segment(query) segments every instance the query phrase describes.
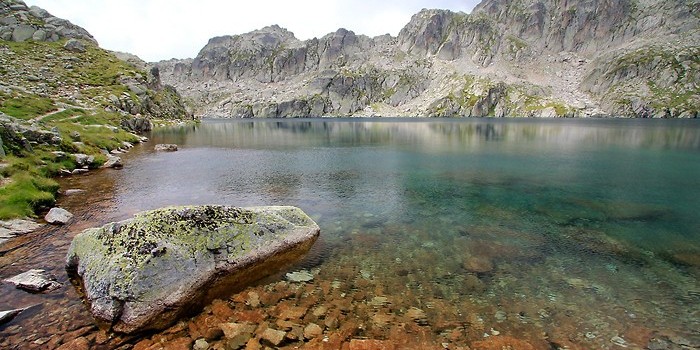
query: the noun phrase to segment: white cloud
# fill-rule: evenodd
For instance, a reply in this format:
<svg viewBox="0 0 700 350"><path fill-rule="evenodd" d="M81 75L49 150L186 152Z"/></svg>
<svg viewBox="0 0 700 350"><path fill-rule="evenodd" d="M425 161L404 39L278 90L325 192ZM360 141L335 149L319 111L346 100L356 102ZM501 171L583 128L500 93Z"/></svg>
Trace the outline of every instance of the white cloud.
<svg viewBox="0 0 700 350"><path fill-rule="evenodd" d="M273 24L277 24L293 32L300 40L319 37L343 27L357 33L373 36L389 33L395 36L409 20L411 16L423 8L440 8L469 12L479 0L384 0L304 0L294 1L260 0L235 2L231 1L203 0L196 1L180 0L26 0L26 4L42 7L55 16L67 19L89 31L98 41L103 48L133 53L148 61L176 58L194 57L210 38L215 36L241 34Z"/></svg>

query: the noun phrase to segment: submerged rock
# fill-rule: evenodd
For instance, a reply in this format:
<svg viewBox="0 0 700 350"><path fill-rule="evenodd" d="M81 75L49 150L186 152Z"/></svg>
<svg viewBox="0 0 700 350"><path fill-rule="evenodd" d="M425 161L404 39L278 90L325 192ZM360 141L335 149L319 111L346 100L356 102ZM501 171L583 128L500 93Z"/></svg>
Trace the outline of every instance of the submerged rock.
<svg viewBox="0 0 700 350"><path fill-rule="evenodd" d="M20 219L15 219L7 221L0 221L0 244L16 236L28 233L33 231L41 227L42 225L30 220Z"/></svg>
<svg viewBox="0 0 700 350"><path fill-rule="evenodd" d="M301 271L290 272L292 273L287 273L285 276L288 281L293 282L307 282L312 281L314 277L313 276L309 271L305 270L299 270Z"/></svg>
<svg viewBox="0 0 700 350"><path fill-rule="evenodd" d="M196 311L216 298L225 298L255 281L272 273L306 253L319 235L321 229L299 208L278 206L242 208L222 206L189 206L166 208L139 213L134 218L83 231L75 237L68 252L66 269L73 283L82 291L92 313L100 326L116 332L127 333L164 329L184 315Z"/></svg>
<svg viewBox="0 0 700 350"><path fill-rule="evenodd" d="M158 144L154 147L155 151L162 151L169 152L173 152L178 150L178 146L175 144Z"/></svg>
<svg viewBox="0 0 700 350"><path fill-rule="evenodd" d="M61 284L56 281L54 277L45 275L44 270L38 269L34 269L4 280L6 282L13 284L18 288L32 292L39 292L55 290L55 289L60 288Z"/></svg>

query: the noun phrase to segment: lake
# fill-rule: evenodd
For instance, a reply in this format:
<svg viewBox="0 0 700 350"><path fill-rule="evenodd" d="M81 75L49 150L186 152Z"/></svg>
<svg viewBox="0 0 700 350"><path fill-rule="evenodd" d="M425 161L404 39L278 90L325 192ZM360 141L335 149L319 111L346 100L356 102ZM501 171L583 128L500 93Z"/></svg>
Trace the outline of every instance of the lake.
<svg viewBox="0 0 700 350"><path fill-rule="evenodd" d="M700 347L700 122L679 120L593 120L385 119L206 120L199 125L162 128L150 134L151 141L127 154L123 170L102 170L62 180L62 189L81 188L87 192L61 198L58 203L76 214L75 222L66 227L45 229L1 249L0 270L3 276L33 268L45 268L67 283L62 263L71 238L82 229L131 216L139 211L172 205L199 204L254 205L292 205L300 207L321 226L321 236L304 261L250 288L260 294L286 288L297 292L282 301L316 310L323 306L328 313L314 319L319 325L333 318L338 322L324 325L329 334L350 324L352 338L385 339L409 347L424 344L462 346L501 339L511 345L521 339L538 348L642 348L653 345ZM3 284L0 308L43 304L0 328L6 346L46 347L54 334L66 334L89 326L89 317L70 285L51 295L26 295ZM301 284L285 281L285 272L308 270L315 280ZM178 152L157 153L152 150L155 143L178 143Z"/></svg>

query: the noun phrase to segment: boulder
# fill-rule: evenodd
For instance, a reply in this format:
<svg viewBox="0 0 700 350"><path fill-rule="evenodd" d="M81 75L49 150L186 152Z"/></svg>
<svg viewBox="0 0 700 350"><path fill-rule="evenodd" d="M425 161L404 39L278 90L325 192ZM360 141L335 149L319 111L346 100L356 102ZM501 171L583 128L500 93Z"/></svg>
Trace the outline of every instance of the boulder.
<svg viewBox="0 0 700 350"><path fill-rule="evenodd" d="M162 151L169 152L173 152L178 150L178 146L175 144L158 144L154 146L155 151Z"/></svg>
<svg viewBox="0 0 700 350"><path fill-rule="evenodd" d="M278 206L242 208L223 206L186 206L164 208L136 214L134 218L83 231L74 238L68 252L66 270L79 291L83 291L86 304L101 327L115 332L126 333L165 329L180 317L200 310L205 305L217 298L223 299L296 260L308 251L321 231L316 223L298 208Z"/></svg>
<svg viewBox="0 0 700 350"><path fill-rule="evenodd" d="M95 158L95 156L78 153L72 155L78 167L88 166L94 162Z"/></svg>
<svg viewBox="0 0 700 350"><path fill-rule="evenodd" d="M102 167L107 168L119 168L123 167L123 164L121 158L117 156L109 155L107 156L107 160Z"/></svg>
<svg viewBox="0 0 700 350"><path fill-rule="evenodd" d="M62 285L56 281L54 277L45 275L44 270L38 269L34 269L4 280L4 282L14 284L17 288L26 290L32 292L39 292L55 290Z"/></svg>
<svg viewBox="0 0 700 350"><path fill-rule="evenodd" d="M67 50L73 52L82 53L86 51L86 49L83 43L76 39L72 38L67 41L66 42L63 47Z"/></svg>
<svg viewBox="0 0 700 350"><path fill-rule="evenodd" d="M12 33L12 41L19 42L23 42L32 38L36 30L32 25L22 24L15 27Z"/></svg>
<svg viewBox="0 0 700 350"><path fill-rule="evenodd" d="M62 225L67 223L74 215L62 208L54 207L46 214L44 218L48 223L53 224Z"/></svg>

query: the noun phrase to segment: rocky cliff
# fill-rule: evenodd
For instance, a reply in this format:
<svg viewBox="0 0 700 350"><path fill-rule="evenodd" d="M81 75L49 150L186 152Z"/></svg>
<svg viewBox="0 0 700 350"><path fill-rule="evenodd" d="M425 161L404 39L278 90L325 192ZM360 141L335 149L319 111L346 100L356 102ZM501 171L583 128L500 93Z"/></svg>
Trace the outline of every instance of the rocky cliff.
<svg viewBox="0 0 700 350"><path fill-rule="evenodd" d="M371 38L342 29L321 38L300 41L290 32L275 25L245 34L212 38L194 59L157 62L163 81L177 87L193 104L199 115L221 117L267 117L375 115L390 116L576 116L697 117L700 109L700 92L698 85L700 70L700 5L694 0L485 0L469 14L440 10L424 10L415 15L395 38L388 35Z"/></svg>

